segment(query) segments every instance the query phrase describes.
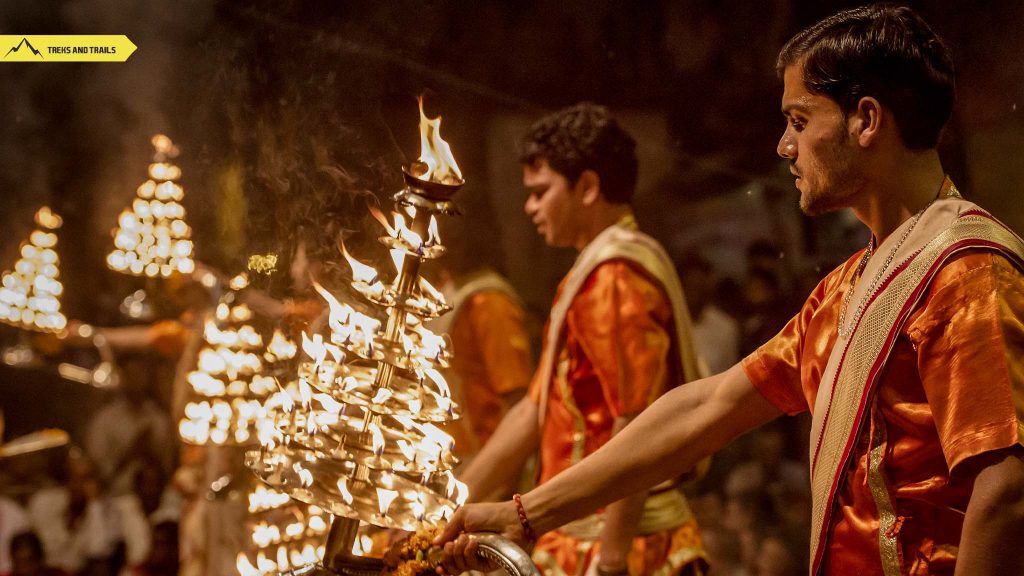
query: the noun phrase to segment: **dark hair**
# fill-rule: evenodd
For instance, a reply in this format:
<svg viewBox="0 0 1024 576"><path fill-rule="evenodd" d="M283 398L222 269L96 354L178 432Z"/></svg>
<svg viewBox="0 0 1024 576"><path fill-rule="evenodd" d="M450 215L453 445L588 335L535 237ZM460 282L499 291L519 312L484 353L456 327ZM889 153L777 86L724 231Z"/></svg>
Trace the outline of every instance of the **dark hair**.
<svg viewBox="0 0 1024 576"><path fill-rule="evenodd" d="M955 100L955 72L949 49L921 17L909 8L891 4L874 4L844 11L825 19L795 35L780 51L776 66L780 79L787 67L803 62L804 83L810 92L834 99L845 114L855 109L861 97L871 96L892 110L903 142L910 150L934 149L944 126L950 117Z"/></svg>
<svg viewBox="0 0 1024 576"><path fill-rule="evenodd" d="M33 552L34 556L42 560L43 558L43 547L40 539L34 531L30 530L26 530L18 533L11 537L9 544L9 551L13 557L16 550L27 548Z"/></svg>
<svg viewBox="0 0 1024 576"><path fill-rule="evenodd" d="M599 176L601 193L608 202L622 204L630 202L636 186L637 172L636 142L618 123L611 115L607 108L588 102L583 102L545 116L533 124L522 140L520 162L531 165L542 160L547 162L551 168L567 178L571 183L575 183L584 170L593 170Z"/></svg>

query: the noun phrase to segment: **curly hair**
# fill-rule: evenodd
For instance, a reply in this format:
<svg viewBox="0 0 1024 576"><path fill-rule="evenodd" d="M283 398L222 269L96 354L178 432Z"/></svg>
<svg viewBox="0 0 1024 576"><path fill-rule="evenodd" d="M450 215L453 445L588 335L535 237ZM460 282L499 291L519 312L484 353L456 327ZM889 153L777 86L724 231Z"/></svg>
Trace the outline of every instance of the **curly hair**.
<svg viewBox="0 0 1024 576"><path fill-rule="evenodd" d="M524 136L521 143L520 160L523 164L530 165L543 161L574 184L585 170L591 170L599 176L601 194L609 203L622 204L629 203L633 196L637 179L638 164L636 154L636 142L611 115L607 108L588 102L583 102L548 115L535 122Z"/></svg>
<svg viewBox="0 0 1024 576"><path fill-rule="evenodd" d="M803 62L804 83L809 91L832 98L844 113L850 113L862 97L871 96L892 110L903 142L909 149L920 150L934 148L955 104L955 73L952 58L946 45L919 15L909 8L890 4L875 4L840 12L798 33L780 51L776 66L780 79L787 67Z"/></svg>

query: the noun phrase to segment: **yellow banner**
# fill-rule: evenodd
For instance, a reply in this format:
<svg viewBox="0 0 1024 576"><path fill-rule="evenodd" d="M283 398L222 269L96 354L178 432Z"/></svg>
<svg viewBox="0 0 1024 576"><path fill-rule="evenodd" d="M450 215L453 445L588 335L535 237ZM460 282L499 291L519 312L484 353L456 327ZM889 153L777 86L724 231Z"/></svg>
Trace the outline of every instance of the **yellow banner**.
<svg viewBox="0 0 1024 576"><path fill-rule="evenodd" d="M137 48L125 35L30 35L26 36L0 35L0 62L124 62Z"/></svg>

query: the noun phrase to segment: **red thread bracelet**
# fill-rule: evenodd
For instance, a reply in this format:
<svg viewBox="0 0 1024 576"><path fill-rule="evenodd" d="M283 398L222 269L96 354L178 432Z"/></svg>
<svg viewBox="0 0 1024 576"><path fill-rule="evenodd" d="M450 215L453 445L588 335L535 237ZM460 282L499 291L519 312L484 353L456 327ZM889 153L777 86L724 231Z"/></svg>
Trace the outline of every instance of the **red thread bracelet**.
<svg viewBox="0 0 1024 576"><path fill-rule="evenodd" d="M528 519L521 501L521 496L518 492L513 495L513 500L516 506L519 519L525 536L529 542L536 541L537 536Z"/></svg>

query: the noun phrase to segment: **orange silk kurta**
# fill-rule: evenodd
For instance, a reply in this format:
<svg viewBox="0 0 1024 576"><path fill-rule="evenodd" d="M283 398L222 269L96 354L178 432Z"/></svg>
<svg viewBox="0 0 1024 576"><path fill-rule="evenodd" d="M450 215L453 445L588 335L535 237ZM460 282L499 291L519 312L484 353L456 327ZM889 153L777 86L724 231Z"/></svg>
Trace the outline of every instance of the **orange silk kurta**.
<svg viewBox="0 0 1024 576"><path fill-rule="evenodd" d="M564 339L551 382L541 439L539 482L543 483L600 447L611 438L616 417L636 415L667 390L680 382L673 359L678 356L671 336L674 332L672 308L663 290L634 264L624 260L612 260L598 266L587 279L571 304L563 331ZM672 562L665 574L676 574L681 565L694 558L689 550L700 550L701 544L695 523L691 521L676 529L635 537L629 559L630 574L646 576ZM540 536L533 557L547 574L581 575L598 553L598 543L576 540L556 530ZM539 379L535 379L530 391L531 398L540 402Z"/></svg>
<svg viewBox="0 0 1024 576"><path fill-rule="evenodd" d="M457 397L462 405L464 420L447 429L455 439L456 452L460 457L474 453L490 438L504 414L505 406L502 397L513 392L527 388L531 375L531 365L529 341L523 309L513 298L501 291L492 289L474 292L460 304L450 331L454 352L451 368L457 378Z"/></svg>
<svg viewBox="0 0 1024 576"><path fill-rule="evenodd" d="M897 538L903 573L913 575L953 574L965 511L974 481L961 464L975 455L1020 444L1024 407L1024 277L1006 258L988 251L969 251L951 259L938 273L920 304L903 326L877 385L873 416L866 420L837 495L822 565L824 574L882 575L878 538L879 516L867 480L869 438L884 438L882 470L898 520L886 538ZM813 408L822 373L836 338L836 327L843 299L860 258L860 252L830 274L816 288L802 308L781 333L742 361L747 375L762 394L782 410L793 415Z"/></svg>

